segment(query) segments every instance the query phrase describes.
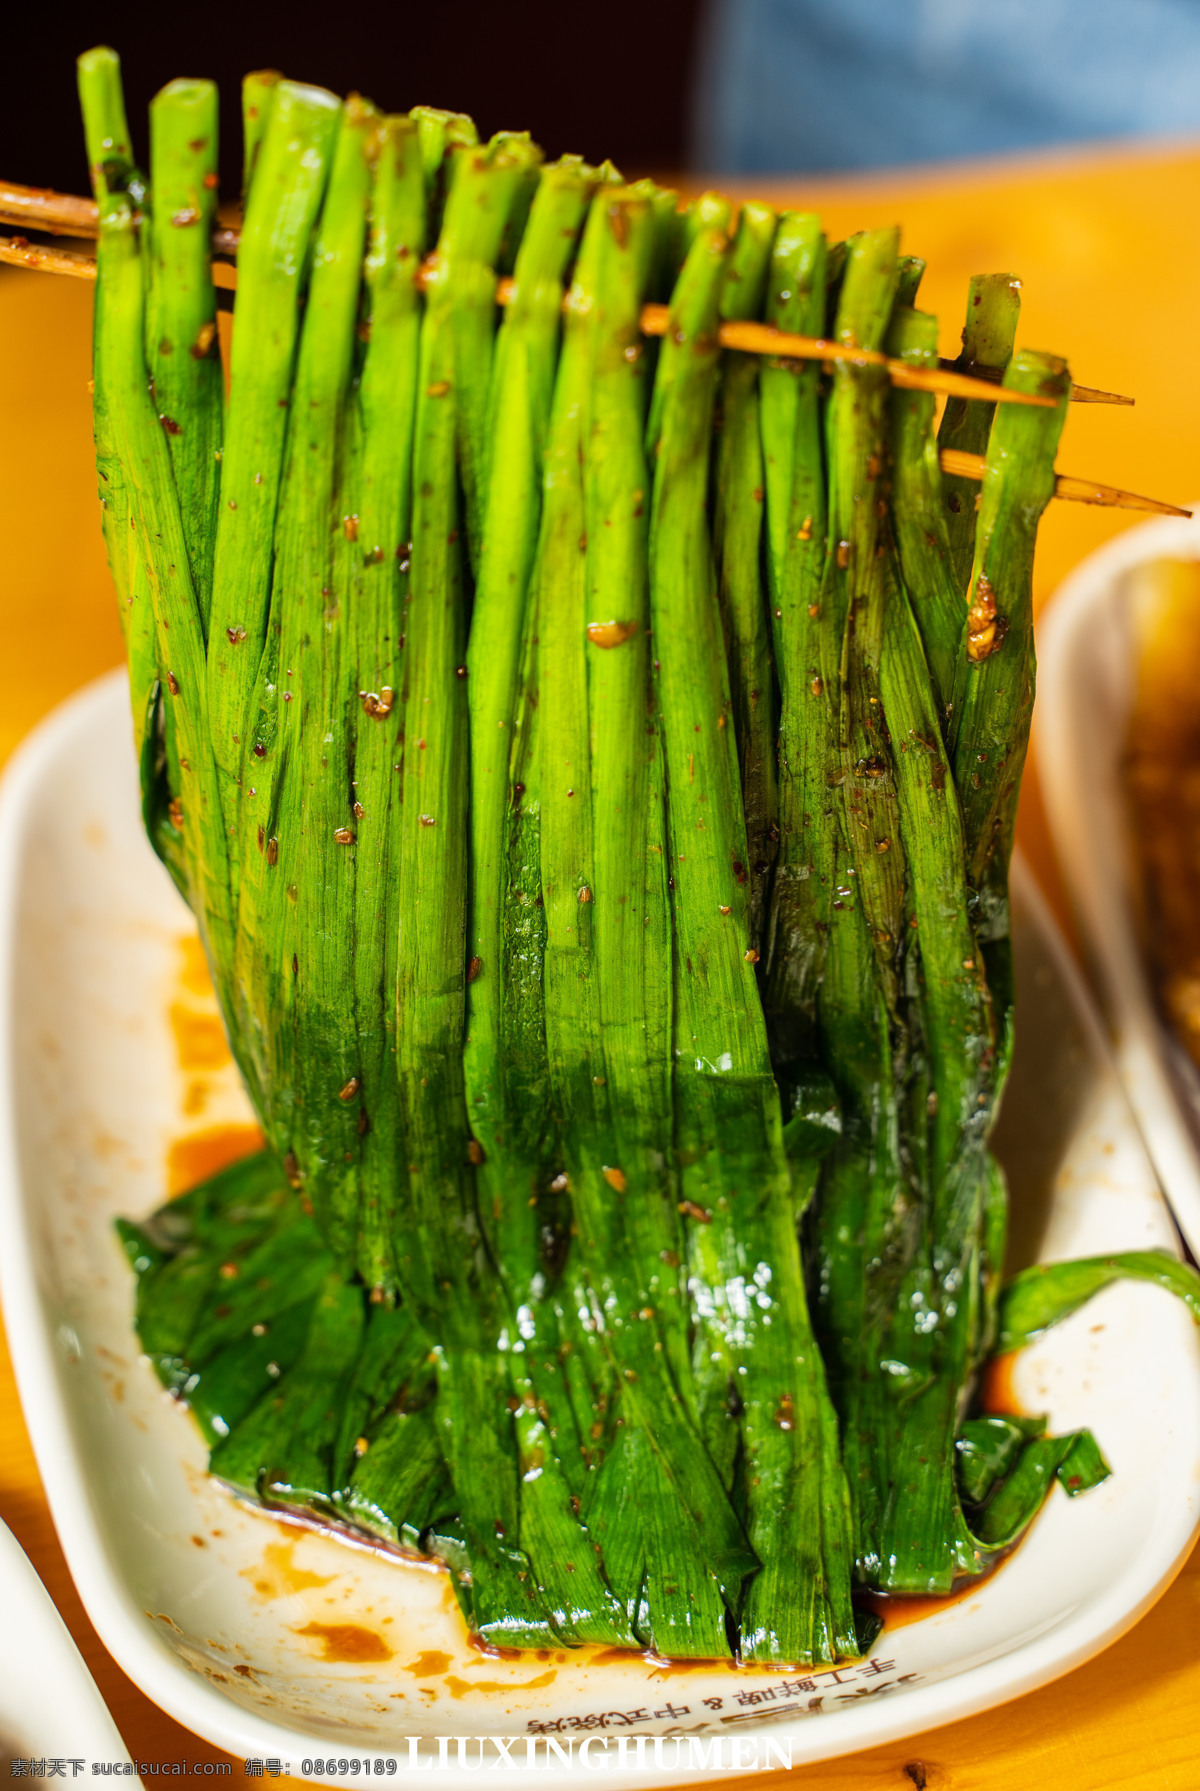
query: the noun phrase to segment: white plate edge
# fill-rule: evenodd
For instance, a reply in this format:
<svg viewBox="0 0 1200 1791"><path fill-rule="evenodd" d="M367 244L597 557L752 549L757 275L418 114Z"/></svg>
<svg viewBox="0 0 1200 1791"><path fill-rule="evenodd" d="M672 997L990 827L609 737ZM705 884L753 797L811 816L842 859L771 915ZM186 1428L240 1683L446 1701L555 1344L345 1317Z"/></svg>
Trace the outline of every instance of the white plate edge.
<svg viewBox="0 0 1200 1791"><path fill-rule="evenodd" d="M190 1673L164 1646L153 1642L106 1549L73 1448L52 1336L31 1274L32 1252L24 1210L15 1145L11 1036L12 954L24 820L38 777L74 731L85 729L95 710L127 702L125 673L115 669L53 710L22 742L0 778L0 1013L6 1017L0 1028L0 1286L18 1390L56 1529L80 1596L103 1643L129 1677L173 1718L236 1757L302 1757L298 1740L317 1753L329 1745L245 1711ZM1118 1640L1163 1594L1185 1561L1198 1526L1190 1522L1186 1533L1164 1526L1148 1548L1152 1578L1146 1582L1146 1554L1139 1556L1141 1592L1127 1603L1126 1572L1084 1614L1066 1618L1044 1635L966 1672L855 1713L853 1733L840 1742L829 1719L746 1727L741 1733L793 1742L800 1752L796 1765L812 1764L920 1734L1004 1703L1070 1672ZM1034 905L1090 1032L1099 1025L1067 947L1039 891ZM616 1771L630 1787L712 1782L707 1772L637 1771ZM438 1783L458 1791L476 1769L449 1767L438 1773ZM546 1763L538 1768L539 1782L563 1782L579 1769ZM356 1749L364 1760L389 1750ZM827 1736L811 1754L805 1742Z"/></svg>
<svg viewBox="0 0 1200 1791"><path fill-rule="evenodd" d="M1167 1043L1129 909L1125 866L1118 880L1104 874L1105 849L1088 824L1087 782L1072 724L1080 694L1072 673L1072 647L1117 578L1150 560L1165 558L1200 559L1200 512L1193 519L1157 518L1125 531L1084 560L1058 587L1037 628L1040 696L1034 715L1038 773L1059 867L1103 987L1113 1031L1113 1056L1130 1106L1177 1223L1193 1254L1200 1258L1200 1157L1179 1107L1166 1062Z"/></svg>

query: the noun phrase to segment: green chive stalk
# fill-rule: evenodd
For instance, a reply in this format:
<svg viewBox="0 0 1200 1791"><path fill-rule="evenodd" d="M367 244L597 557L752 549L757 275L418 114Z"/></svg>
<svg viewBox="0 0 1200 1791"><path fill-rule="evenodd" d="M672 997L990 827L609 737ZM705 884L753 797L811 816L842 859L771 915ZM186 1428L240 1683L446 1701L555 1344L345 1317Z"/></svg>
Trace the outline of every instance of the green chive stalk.
<svg viewBox="0 0 1200 1791"><path fill-rule="evenodd" d="M1053 410L1012 405L998 407L989 439L961 647L956 669L951 740L955 776L964 810L968 876L979 890L993 861L1006 866L1011 850L1018 792L1032 713L1034 681L1032 570L1038 520L1054 491L1053 459L1065 419L1070 387L1065 363L1056 357L1023 350L1011 359L1003 381L1006 388L1056 400Z"/></svg>
<svg viewBox="0 0 1200 1791"><path fill-rule="evenodd" d="M79 85L92 166L100 168L96 354L108 446L123 470L130 533L138 539L141 570L155 623L155 653L169 714L165 732L175 749L164 775L178 777L165 816L154 814L154 834L196 913L208 951L216 962L230 961L234 923L229 900L228 861L224 828L210 773L212 752L206 697L204 640L169 449L150 396L144 352L145 278L132 192L131 164L113 159L127 138L117 58L109 51L94 51L79 60Z"/></svg>
<svg viewBox="0 0 1200 1791"><path fill-rule="evenodd" d="M556 1199L546 1188L552 1177L553 1129L548 1120L548 1073L543 1032L540 949L530 949L529 926L539 879L535 823L527 825L516 761L523 647L527 639L527 602L540 521L543 468L567 270L597 175L574 157L543 170L516 262L514 288L495 347L487 438L487 491L483 539L467 657L472 753L471 816L472 864L467 1033L464 1064L483 1223L513 1311L523 1308L526 1350L511 1357L524 1414L551 1403L550 1438L557 1471L566 1471L579 1494L591 1413L562 1407L552 1393L565 1343L549 1311L535 1305L547 1277L547 1235L554 1236ZM537 1360L537 1387L527 1380ZM530 1483L542 1497L542 1477Z"/></svg>
<svg viewBox="0 0 1200 1791"><path fill-rule="evenodd" d="M645 1037L641 978L666 977L661 932L646 911L646 885L659 867L647 866L650 736L630 726L630 702L646 704L645 581L638 573L647 483L636 453L637 388L626 372L623 412L586 424L592 356L610 406L632 340L654 244L654 203L619 190L601 192L593 203L568 316L550 429L536 587L539 674L537 735L541 890L545 916L544 1003L550 1076L592 1320L617 1371L622 1408L649 1469L648 1503L669 1505L673 1518L647 1539L645 1620L656 1645L673 1653L706 1654L725 1632L720 1592L732 1606L752 1557L670 1369L681 1298L677 1267L661 1257L667 1206L661 1134L645 1135L664 1116L669 1059L654 1052L658 1027ZM584 1515L598 1537L610 1579L632 1620L638 1610L640 1578L621 1584L610 1559L611 1509L599 1486ZM620 603L615 615L592 613L588 555L591 518L615 527L599 564L604 602ZM589 514L583 469L592 443L614 457L610 479L597 467L600 514ZM608 580L621 565L636 575L630 589ZM611 1455L605 1485L614 1485Z"/></svg>
<svg viewBox="0 0 1200 1791"><path fill-rule="evenodd" d="M243 132L243 162L242 195L243 207L248 197L258 159L274 105L277 87L283 78L276 69L251 72L243 78L241 100Z"/></svg>
<svg viewBox="0 0 1200 1791"><path fill-rule="evenodd" d="M396 872L403 895L397 962L397 1070L409 1185L408 1223L398 1240L397 1279L434 1338L438 1371L437 1422L459 1505L472 1570L458 1581L476 1631L518 1645L544 1645L554 1632L519 1541L519 1481L506 1366L495 1345L502 1328L495 1281L482 1253L469 1158L462 1052L465 1031L469 725L465 667L466 516L459 495L460 457L487 389L494 322L495 257L530 154L497 140L480 153L461 157L449 192L423 323L413 458L413 547L405 627L401 809Z"/></svg>
<svg viewBox="0 0 1200 1791"><path fill-rule="evenodd" d="M1010 274L973 275L969 283L966 323L962 335L962 352L956 364L961 371L976 376L1002 374L1011 358L1020 309L1020 280ZM974 482L951 474L945 478L943 493L953 576L958 589L964 592L971 569L976 529L978 487ZM949 397L938 433L939 447L977 454L986 453L990 429L997 407L984 402Z"/></svg>
<svg viewBox="0 0 1200 1791"><path fill-rule="evenodd" d="M899 258L896 298L896 307L913 307L927 264L923 258L912 256L903 256Z"/></svg>
<svg viewBox="0 0 1200 1791"><path fill-rule="evenodd" d="M231 394L223 452L207 670L209 700L230 730L214 723L211 746L220 771L214 799L221 803L230 849L231 893L237 916L236 951L213 967L235 1051L270 1136L282 1155L290 1150L296 1088L285 1032L275 1025L275 999L290 1007L291 947L284 962L279 926L286 923L272 896L300 890L294 876L278 877L281 805L284 801L288 710L295 701L281 656L282 617L272 588L291 575L310 604L329 586L326 532L305 511L305 489L330 500L333 477L322 456L330 451L344 394L335 377L295 402L293 387L304 315L301 265L307 262L334 147L341 134L341 107L328 95L281 82L263 142L246 223L248 246L239 255L239 310L232 351L233 380L245 379ZM314 312L303 379L318 382L319 337L327 306ZM253 345L260 327L271 344L260 356ZM294 801L300 766L294 762L288 801ZM245 597L247 622L230 620L227 602L240 615ZM351 277L342 244L341 289ZM297 444L305 430L315 431L302 451ZM338 349L344 366L347 349L344 335ZM331 268L319 283L330 286Z"/></svg>
<svg viewBox="0 0 1200 1791"><path fill-rule="evenodd" d="M903 582L919 627L935 695L940 736L948 724L966 604L963 582L956 577L951 552L937 437L933 428L936 399L932 393L894 388L889 399L891 482L890 513ZM886 341L889 354L919 368L937 368L937 318L896 305Z"/></svg>
<svg viewBox="0 0 1200 1791"><path fill-rule="evenodd" d="M135 743L142 771L143 807L148 834L178 883L187 881L178 853L178 830L171 827L166 799L161 794L166 781L166 746L159 702L159 671L155 616L136 528L134 496L112 433L108 378L118 373L104 344L104 334L112 309L98 288L94 313L93 370L93 426L103 530L109 567L118 593L118 609L129 669ZM143 185L133 161L117 56L104 48L86 53L79 61L79 84L92 186L99 210L104 238L135 230L134 213ZM130 197L128 220L121 200Z"/></svg>
<svg viewBox="0 0 1200 1791"><path fill-rule="evenodd" d="M470 576L478 579L488 460L487 437L491 383L491 358L495 335L495 290L500 259L529 205L531 180L536 180L542 153L526 133L498 133L484 152L496 174L503 215L498 243L491 249L489 263L466 263L458 275L462 288L448 320L452 328L457 376L454 411ZM452 191L448 201L447 217L458 208ZM469 176L462 172L457 179L465 181Z"/></svg>
<svg viewBox="0 0 1200 1791"><path fill-rule="evenodd" d="M962 1393L971 1365L966 1356L974 1289L978 1284L980 1230L987 1183L986 1141L994 1093L995 1041L990 996L965 881L962 822L919 632L905 592L896 586L889 592L880 688L893 750L900 821L907 847L911 942L907 981L924 1059L925 1124L911 1154L924 1170L921 1235L893 1306L886 1347L889 1496L880 1535L878 1583L888 1590L949 1590L958 1567L954 1439Z"/></svg>
<svg viewBox="0 0 1200 1791"><path fill-rule="evenodd" d="M837 846L837 801L829 780L837 748L836 724L841 652L839 620L826 569L827 501L820 396L820 370L814 363L768 360L760 372L768 602L781 700L778 746L780 841L771 893L764 998L773 1062L780 1085L785 1122L804 1109L807 1091L819 1066L817 1008L832 917ZM813 214L785 213L773 244L766 305L767 320L788 333L817 334L825 328L827 254L818 219Z"/></svg>
<svg viewBox="0 0 1200 1791"><path fill-rule="evenodd" d="M466 115L423 106L413 107L410 117L416 126L425 188L429 239L436 242L441 229L445 203L457 164L457 150L477 145L478 135L474 122Z"/></svg>
<svg viewBox="0 0 1200 1791"><path fill-rule="evenodd" d="M1066 416L1070 384L1065 364L1056 357L1020 350L1009 363L1004 383L1058 400L1053 411L1001 406L993 423L978 518L963 647L956 672L954 726L951 738L955 779L963 809L967 877L978 904L976 923L996 1015L998 1099L1012 1057L1014 988L1007 887L1018 797L1032 713L1035 677L1032 576L1037 524L1053 490L1053 461ZM988 1270L973 1353L978 1357L992 1345L1007 1226L1007 1199L1000 1170L992 1163L986 1209L985 1265ZM1009 413L1019 408L1039 421L1015 427Z"/></svg>
<svg viewBox="0 0 1200 1791"><path fill-rule="evenodd" d="M342 112L341 103L325 91L280 81L257 157L239 248L238 323L231 352L231 394L222 448L220 509L215 546L207 679L213 753L221 772L220 801L230 833L241 840L241 772L246 736L258 718L260 661L266 646L276 521L309 247L322 201Z"/></svg>
<svg viewBox="0 0 1200 1791"><path fill-rule="evenodd" d="M217 340L216 303L211 270L211 232L216 213L218 129L216 86L206 81L172 81L151 103L150 207L147 250L150 263L146 352L155 403L169 445L194 587L206 636L211 599L213 556L219 502L224 395Z"/></svg>
<svg viewBox="0 0 1200 1791"><path fill-rule="evenodd" d="M397 953L402 893L395 873L401 813L403 647L412 522L411 470L419 369L421 314L418 271L426 243L425 192L416 125L405 116L380 119L374 143L368 250L365 263L366 309L358 334L367 338L358 384L358 492L343 484L341 552L351 560L346 576L354 805L355 865L370 866L370 875L355 873L353 977L358 1055L354 1090L346 1097L359 1113L357 1266L368 1288L381 1290L395 1283L394 1240L405 1182L397 1167L404 1154L395 1066Z"/></svg>
<svg viewBox="0 0 1200 1791"><path fill-rule="evenodd" d="M977 567L955 675L953 761L943 754L927 693L929 681L910 614L894 601L884 695L892 741L908 744L897 773L912 883L922 1035L929 1063L929 1192L920 1247L898 1299L888 1347L896 1409L891 1446L889 1502L882 1531L880 1583L892 1590L948 1591L958 1573L979 1572L983 1564L963 1514L954 1475L954 1441L966 1385L988 1343L1003 1253L1005 1207L985 1142L1011 1050L1006 874L1015 799L1010 758L1022 759L1032 700L1032 531L1053 487L1053 458L1069 388L1063 364L1045 356L1018 356L1006 376L1016 388L1054 394L1060 403L1014 431L1006 413L998 411L989 440L987 514L976 536ZM1010 661L974 683L968 675L1009 645L990 588L985 562L1003 582L1016 624ZM985 740L1002 747L994 778L984 785L986 751L972 763L966 755Z"/></svg>
<svg viewBox="0 0 1200 1791"><path fill-rule="evenodd" d="M665 210L655 194L630 189L596 200L592 222L595 322L590 333L591 375L583 406L586 642L584 656L591 748L590 777L594 842L591 902L587 902L602 1043L601 1065L613 1144L602 1188L589 1164L571 1165L594 1315L602 1322L620 1378L615 1406L622 1428L606 1459L590 1505L609 1565L624 1558L623 1595L636 1616L647 1639L665 1652L702 1654L722 1644L731 1574L704 1544L694 1497L679 1494L682 1482L696 1474L708 1500L721 1498L721 1487L695 1432L681 1226L669 1167L671 957L661 745L648 704L651 652L648 565L651 473L642 444L649 381L637 321ZM643 1487L648 1522L642 1549L620 1536L621 1479L632 1463ZM720 1548L745 1546L723 1499L710 1517ZM608 1267L604 1227L629 1267L624 1287Z"/></svg>
<svg viewBox="0 0 1200 1791"><path fill-rule="evenodd" d="M877 369L838 364L826 418L829 466L829 543L821 601L832 607L830 623L840 647L839 675L826 700L836 707L837 754L825 774L836 795L837 838L825 971L818 1004L822 1054L840 1099L844 1129L826 1161L813 1226L821 1292L818 1315L842 1423L843 1452L855 1513L857 1569L868 1577L877 1569L880 1502L887 1484L880 1409L879 1341L912 1238L912 1209L918 1196L901 1144L910 1040L901 1009L901 978L906 940L905 861L880 683L886 597L880 519L888 386ZM834 326L839 340L874 350L882 346L897 284L896 232L877 231L849 239Z"/></svg>
<svg viewBox="0 0 1200 1791"><path fill-rule="evenodd" d="M567 265L597 176L574 158L544 170L517 255L514 291L496 345L489 416L486 508L468 662L472 741L473 896L468 1034L464 1061L472 1126L483 1159L478 1174L481 1215L510 1298L506 1348L522 1467L520 1536L539 1580L553 1598L556 1630L564 1640L633 1646L635 1637L600 1573L595 1551L572 1509L583 1489L581 1436L560 1368L563 1337L551 1304L540 1299L546 1278L543 1198L548 1150L544 1104L527 1101L528 1079L544 1062L544 1049L529 1031L540 1028L540 991L528 979L506 975L504 918L510 899L510 754L526 599L538 536L543 463Z"/></svg>
<svg viewBox="0 0 1200 1791"><path fill-rule="evenodd" d="M825 1661L854 1650L849 1514L833 1416L807 1311L797 1238L794 1199L754 968L758 953L750 946L745 831L739 798L737 754L705 513L708 440L718 361L719 300L730 248L725 234L712 228L697 235L677 285L658 371L647 439L656 456L650 554L656 702L666 764L674 942L675 1143L692 1281L700 1292L699 1336L724 1369L724 1387L711 1373L702 1423L710 1429L733 1403L740 1412L748 1538L762 1566L750 1581L739 1615L744 1659Z"/></svg>
<svg viewBox="0 0 1200 1791"><path fill-rule="evenodd" d="M765 473L760 430L760 356L730 351L722 357L719 409L721 421L716 450L713 535L747 831L751 939L756 950L763 948L769 879L779 837L774 680L769 633L764 625L767 607L761 568ZM777 219L770 206L750 203L741 208L720 305L722 321L757 318L762 310Z"/></svg>
<svg viewBox="0 0 1200 1791"><path fill-rule="evenodd" d="M638 182L638 189L646 193L654 219L654 248L646 292L647 302L669 302L688 247L688 213L680 209L678 193L672 189L660 187L650 181Z"/></svg>
<svg viewBox="0 0 1200 1791"><path fill-rule="evenodd" d="M472 1129L484 1155L483 1189L494 1187L502 1207L495 1248L503 1273L515 1273L517 1298L529 1296L530 1184L538 1181L543 1164L543 1114L529 1110L507 1085L511 1049L506 1034L504 919L509 894L507 853L512 809L510 766L527 598L540 521L542 464L551 403L567 268L595 177L581 162L570 160L544 170L518 259L514 292L497 339L487 439L487 504L467 659L471 738L472 903L469 948L468 1030L464 1059ZM505 1185L514 1174L523 1181L516 1210ZM512 1066L518 1071L526 1056L523 1049Z"/></svg>
<svg viewBox="0 0 1200 1791"><path fill-rule="evenodd" d="M275 732L262 757L246 742L242 764L243 863L238 946L241 983L255 995L254 1021L266 1047L267 1132L311 1207L338 1263L352 1271L358 1249L358 1173L361 1105L351 1085L361 1072L353 1019L354 931L343 919L355 912L356 820L347 769L352 757L347 598L330 523L336 512L355 352L375 115L359 101L344 113L333 153L327 199L316 232L313 265L288 412L289 425L279 497L264 692L275 707Z"/></svg>

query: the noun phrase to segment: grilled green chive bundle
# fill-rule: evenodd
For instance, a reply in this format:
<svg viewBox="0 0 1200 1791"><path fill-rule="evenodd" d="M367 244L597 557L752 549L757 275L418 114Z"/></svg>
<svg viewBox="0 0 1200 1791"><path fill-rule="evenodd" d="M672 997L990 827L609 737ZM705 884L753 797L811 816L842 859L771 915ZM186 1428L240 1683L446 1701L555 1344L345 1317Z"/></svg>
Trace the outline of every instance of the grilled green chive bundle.
<svg viewBox="0 0 1200 1791"><path fill-rule="evenodd" d="M931 396L893 390L876 365L767 362L718 347L720 322L745 317L933 363L936 321L913 308L921 270L887 230L828 245L814 216L676 195L502 133L480 145L470 119L421 107L403 118L269 76L246 81L246 193L227 401L209 249L215 202L216 92L207 81L175 81L152 102L149 180L133 164L116 56L101 49L80 58L80 88L100 222L94 422L105 531L126 634L147 833L199 923L234 1052L271 1147L121 1233L138 1278L138 1331L164 1382L188 1400L212 1446L211 1469L243 1494L447 1560L472 1631L515 1647L593 1643L685 1656L828 1663L856 1653L870 1632L853 1592L936 1592L983 1570L1029 1523L1055 1473L1075 1492L1108 1472L1089 1436L1045 1439L1040 1420L965 1417L979 1367L1128 1269L1114 1260L999 1296L1006 1193L986 1143L1012 1048L1006 873L1033 691L1031 564L1069 387L1061 360L1012 348L1016 296L1008 279L975 282L966 354L1054 408L948 406L941 436L988 453L982 496L940 475ZM661 345L639 334L646 302L671 306Z"/></svg>

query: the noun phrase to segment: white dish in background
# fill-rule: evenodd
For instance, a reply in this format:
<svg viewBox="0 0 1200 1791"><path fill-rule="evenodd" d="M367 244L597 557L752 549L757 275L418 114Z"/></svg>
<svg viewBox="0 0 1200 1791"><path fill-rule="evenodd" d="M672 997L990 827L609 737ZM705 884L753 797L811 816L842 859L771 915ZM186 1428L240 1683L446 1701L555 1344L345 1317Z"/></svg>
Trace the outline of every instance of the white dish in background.
<svg viewBox="0 0 1200 1791"><path fill-rule="evenodd" d="M131 1325L132 1279L111 1231L115 1214L146 1214L163 1198L166 1148L190 1123L168 1018L189 918L142 836L123 678L112 675L64 706L24 745L6 776L0 811L0 1271L14 1364L49 1500L78 1587L101 1637L134 1681L181 1722L236 1755L288 1761L408 1752L407 1736L422 1737L417 1758L436 1757L435 1737L524 1736L550 1727L556 1741L676 1734L709 1744L717 1736L778 1742L798 1765L921 1732L1016 1696L1079 1664L1125 1631L1165 1589L1190 1548L1200 1500L1200 1342L1183 1306L1152 1286L1112 1287L1017 1360L1015 1395L1062 1430L1091 1424L1115 1471L1109 1482L1071 1503L1057 1487L1023 1547L978 1592L918 1623L885 1631L870 1663L830 1673L668 1669L645 1662L481 1658L468 1644L445 1577L313 1534L290 1532L232 1502L205 1476L201 1438L139 1359ZM1014 1181L1014 1229L1020 1261L1175 1244L1175 1233L1079 982L1027 872L1014 878L1021 1039L999 1140ZM692 1783L712 1775L666 1743L662 1763L609 1753L607 1770L628 1785ZM247 1118L243 1098L226 1075L203 1119ZM571 1770L538 1746L538 1782L559 1783ZM453 1755L438 1784L468 1783Z"/></svg>
<svg viewBox="0 0 1200 1791"><path fill-rule="evenodd" d="M1128 836L1123 765L1138 662L1137 618L1131 601L1130 574L1150 561L1200 559L1200 511L1194 519L1159 518L1126 531L1082 562L1059 588L1038 629L1038 700L1035 716L1039 775L1058 860L1099 982L1118 1070L1168 1202L1194 1256L1200 1257L1200 1074L1161 1016L1138 935L1136 867Z"/></svg>
<svg viewBox="0 0 1200 1791"><path fill-rule="evenodd" d="M92 1761L126 1764L129 1759L124 1743L72 1638L36 1571L7 1527L0 1522L0 1754L0 1772L9 1759L82 1759L88 1772Z"/></svg>

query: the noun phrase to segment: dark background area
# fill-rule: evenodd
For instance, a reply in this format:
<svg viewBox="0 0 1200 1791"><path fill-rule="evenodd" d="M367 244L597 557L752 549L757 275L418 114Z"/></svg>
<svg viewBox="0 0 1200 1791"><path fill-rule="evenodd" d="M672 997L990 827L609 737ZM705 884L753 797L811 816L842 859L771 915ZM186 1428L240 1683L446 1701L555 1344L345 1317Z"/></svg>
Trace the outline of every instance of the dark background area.
<svg viewBox="0 0 1200 1791"><path fill-rule="evenodd" d="M147 106L155 91L177 76L211 76L221 88L222 193L235 199L241 174L240 81L245 72L269 66L340 93L361 92L387 111L423 103L471 113L484 137L497 129L528 129L550 158L571 150L595 162L609 156L628 175L681 168L685 159L689 89L701 0L606 0L603 8L569 3L506 5L503 0L427 0L420 6L400 0L325 0L324 6L164 0L154 7L116 4L89 7L22 0L9 8L4 34L7 76L0 108L0 177L77 193L88 189L75 86L74 56L98 43L110 44L122 57L127 108L136 151L144 164L148 152Z"/></svg>

